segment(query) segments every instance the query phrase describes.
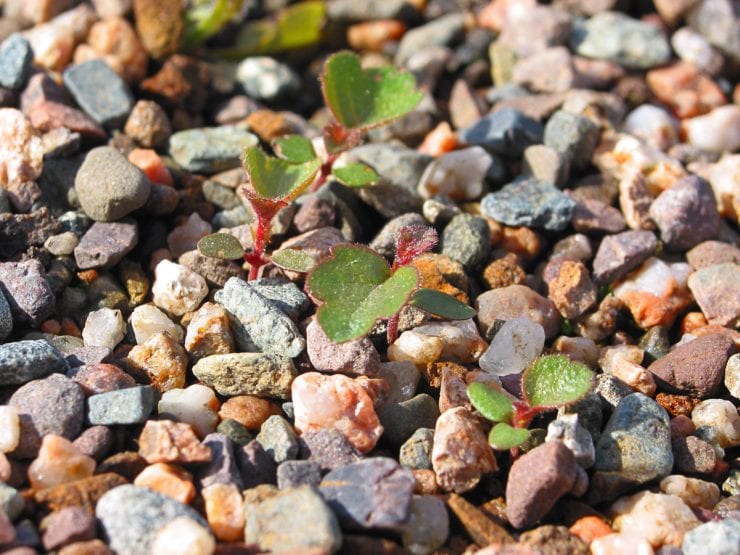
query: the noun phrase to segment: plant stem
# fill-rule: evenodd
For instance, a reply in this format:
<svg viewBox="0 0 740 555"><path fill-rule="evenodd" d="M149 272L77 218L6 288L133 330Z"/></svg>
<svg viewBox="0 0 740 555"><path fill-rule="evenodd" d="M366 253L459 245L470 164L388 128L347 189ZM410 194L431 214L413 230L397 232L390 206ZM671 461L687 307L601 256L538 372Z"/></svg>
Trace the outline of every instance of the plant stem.
<svg viewBox="0 0 740 555"><path fill-rule="evenodd" d="M329 154L326 161L322 164L317 178L311 186L310 188L310 192L314 192L318 191L323 184L327 181L328 177L331 173L335 162L337 157L335 154Z"/></svg>
<svg viewBox="0 0 740 555"><path fill-rule="evenodd" d="M252 281L258 277L260 269L269 262L269 259L265 258L264 254L266 245L269 239L269 230L270 220L264 218L260 212L257 212L257 223L254 236L254 246L251 252L247 254L244 258L250 265L248 280Z"/></svg>
<svg viewBox="0 0 740 555"><path fill-rule="evenodd" d="M398 337L398 328L400 313L397 313L389 318L387 322L387 340L388 346L395 342Z"/></svg>

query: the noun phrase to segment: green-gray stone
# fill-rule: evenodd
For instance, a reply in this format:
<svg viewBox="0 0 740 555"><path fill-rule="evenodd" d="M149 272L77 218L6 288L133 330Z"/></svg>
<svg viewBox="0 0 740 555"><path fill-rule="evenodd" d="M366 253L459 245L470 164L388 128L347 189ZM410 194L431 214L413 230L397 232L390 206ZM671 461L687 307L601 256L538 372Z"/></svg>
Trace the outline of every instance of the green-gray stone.
<svg viewBox="0 0 740 555"><path fill-rule="evenodd" d="M136 386L134 387L117 390L90 396L88 400L88 422L92 425L131 425L145 422L154 408L157 401L157 394L155 389L150 386Z"/></svg>
<svg viewBox="0 0 740 555"><path fill-rule="evenodd" d="M400 446L420 428L434 428L439 414L438 403L430 396L426 394L419 394L409 400L394 404L387 404L380 408L378 415L384 430L384 437L396 446Z"/></svg>
<svg viewBox="0 0 740 555"><path fill-rule="evenodd" d="M207 174L211 174L239 166L241 157L245 149L257 145L258 141L257 137L245 129L237 126L227 126L191 129L174 133L169 140L169 154L180 166L191 172Z"/></svg>
<svg viewBox="0 0 740 555"><path fill-rule="evenodd" d="M402 466L414 469L432 469L431 456L433 445L434 429L430 428L418 428L409 439L404 442L400 449L399 456L399 462Z"/></svg>
<svg viewBox="0 0 740 555"><path fill-rule="evenodd" d="M455 216L445 228L442 234L440 245L441 253L461 263L468 272L480 269L488 260L491 249L491 240L490 229L485 219L464 213Z"/></svg>

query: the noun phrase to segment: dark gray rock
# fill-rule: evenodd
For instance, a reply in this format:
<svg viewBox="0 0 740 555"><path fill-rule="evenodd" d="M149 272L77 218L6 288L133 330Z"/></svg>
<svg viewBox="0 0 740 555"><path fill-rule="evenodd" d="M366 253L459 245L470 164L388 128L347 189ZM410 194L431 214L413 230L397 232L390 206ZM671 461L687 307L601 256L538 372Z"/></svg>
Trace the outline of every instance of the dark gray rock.
<svg viewBox="0 0 740 555"><path fill-rule="evenodd" d="M434 428L418 428L403 444L400 448L399 455L399 463L403 466L413 469L432 469L431 455L433 446Z"/></svg>
<svg viewBox="0 0 740 555"><path fill-rule="evenodd" d="M461 12L454 12L431 20L423 25L414 28L405 33L398 47L394 61L396 65L403 66L411 56L421 50L436 47L447 46L464 32L465 26L465 15Z"/></svg>
<svg viewBox="0 0 740 555"><path fill-rule="evenodd" d="M120 219L144 205L149 197L151 189L151 184L142 171L127 160L122 154L112 147L103 146L94 148L87 153L75 177L75 189L82 209L92 220L107 222Z"/></svg>
<svg viewBox="0 0 740 555"><path fill-rule="evenodd" d="M24 340L0 345L0 385L20 385L49 375L58 372L62 373L68 370L68 363L61 353L45 340Z"/></svg>
<svg viewBox="0 0 740 555"><path fill-rule="evenodd" d="M233 441L228 436L221 433L211 433L204 438L202 443L211 449L212 457L211 461L203 468L198 473L198 482L201 490L213 484L235 484L240 491L244 489L244 485L236 460Z"/></svg>
<svg viewBox="0 0 740 555"><path fill-rule="evenodd" d="M413 435L418 429L434 428L440 414L437 401L427 394L419 394L409 400L400 403L386 404L378 410L378 414L380 421L384 428L383 437L388 439L395 446L400 446Z"/></svg>
<svg viewBox="0 0 740 555"><path fill-rule="evenodd" d="M491 232L486 220L482 218L463 213L453 217L442 233L440 244L440 252L445 255L461 263L468 272L479 270L488 260L491 249Z"/></svg>
<svg viewBox="0 0 740 555"><path fill-rule="evenodd" d="M261 444L257 441L253 440L235 452L237 464L242 477L245 489L252 488L262 484L276 484L276 478L277 466L273 457L265 451Z"/></svg>
<svg viewBox="0 0 740 555"><path fill-rule="evenodd" d="M544 144L558 151L570 160L570 167L575 170L582 170L590 164L591 157L598 142L600 133L599 126L589 118L561 110L559 110L549 118L544 130Z"/></svg>
<svg viewBox="0 0 740 555"><path fill-rule="evenodd" d="M98 519L102 528L103 534L113 551L121 555L150 555L151 545L158 531L175 518L188 517L208 530L208 524L198 512L166 495L155 492L147 488L130 485L122 485L106 492L96 504L95 515Z"/></svg>
<svg viewBox="0 0 740 555"><path fill-rule="evenodd" d="M323 472L339 468L357 462L362 457L341 433L333 429L322 429L315 432L308 432L301 435L299 439L301 446L301 458L317 463Z"/></svg>
<svg viewBox="0 0 740 555"><path fill-rule="evenodd" d="M394 459L382 457L375 457L344 466L331 471L325 476L320 488L321 493L344 526L350 529L379 529L398 530L406 523L410 515L411 501L415 481L411 471L398 465Z"/></svg>
<svg viewBox="0 0 740 555"><path fill-rule="evenodd" d="M32 259L21 262L0 262L0 290L9 304L14 319L17 323L28 324L37 327L55 311L55 299L52 289L45 278L46 274L43 266L39 260Z"/></svg>
<svg viewBox="0 0 740 555"><path fill-rule="evenodd" d="M221 421L217 427L216 432L227 437L235 444L240 447L242 447L246 445L254 439L253 435L242 423L230 418L228 418Z"/></svg>
<svg viewBox="0 0 740 555"><path fill-rule="evenodd" d="M593 280L600 284L609 284L623 277L636 268L655 253L658 244L655 236L652 232L643 230L632 230L612 235L608 235L601 241L593 263Z"/></svg>
<svg viewBox="0 0 740 555"><path fill-rule="evenodd" d="M13 325L12 313L11 308L2 291L2 287L0 287L0 341L4 340L12 333Z"/></svg>
<svg viewBox="0 0 740 555"><path fill-rule="evenodd" d="M485 116L473 125L460 132L460 140L464 143L471 145L479 145L496 154L507 157L520 157L524 151L529 146L542 143L544 132L543 125L514 108L504 108Z"/></svg>
<svg viewBox="0 0 740 555"><path fill-rule="evenodd" d="M564 230L569 224L576 204L573 200L551 184L533 179L519 179L505 186L499 191L485 195L481 202L481 208L484 214L501 223L511 226L523 226L541 228L552 231Z"/></svg>
<svg viewBox="0 0 740 555"><path fill-rule="evenodd" d="M88 409L87 420L92 425L131 425L145 422L155 407L158 397L155 389L150 386L136 386L90 396L88 400Z"/></svg>
<svg viewBox="0 0 740 555"><path fill-rule="evenodd" d="M25 84L27 80L33 59L33 52L28 41L18 33L13 33L0 44L0 86L12 90L20 90Z"/></svg>
<svg viewBox="0 0 740 555"><path fill-rule="evenodd" d="M280 464L277 469L277 483L279 489L295 488L304 485L318 487L321 480L321 469L315 462L298 460L289 460Z"/></svg>
<svg viewBox="0 0 740 555"><path fill-rule="evenodd" d="M17 409L20 425L20 442L12 455L19 458L34 458L38 453L43 437L48 434L60 435L70 440L75 439L82 429L85 416L85 396L79 385L62 374L52 374L46 378L32 381L20 387L13 395L7 403Z"/></svg>
<svg viewBox="0 0 740 555"><path fill-rule="evenodd" d="M74 255L77 265L80 269L101 268L112 268L138 244L138 226L135 221L131 221L109 223L99 222L94 223L81 239L79 243L74 249Z"/></svg>
<svg viewBox="0 0 740 555"><path fill-rule="evenodd" d="M63 76L64 84L80 107L94 120L99 124L109 129L116 129L122 127L134 105L134 98L125 82L101 59L96 59L71 66L64 71Z"/></svg>
<svg viewBox="0 0 740 555"><path fill-rule="evenodd" d="M46 206L27 214L0 213L0 257L7 259L15 256L29 248L36 246L40 247L51 236L61 231L61 226L50 214Z"/></svg>
<svg viewBox="0 0 740 555"><path fill-rule="evenodd" d="M428 224L421 214L414 212L410 212L393 218L387 222L370 243L369 247L380 254L392 260L396 252L396 241L399 231L402 227L415 225L424 226L428 226Z"/></svg>

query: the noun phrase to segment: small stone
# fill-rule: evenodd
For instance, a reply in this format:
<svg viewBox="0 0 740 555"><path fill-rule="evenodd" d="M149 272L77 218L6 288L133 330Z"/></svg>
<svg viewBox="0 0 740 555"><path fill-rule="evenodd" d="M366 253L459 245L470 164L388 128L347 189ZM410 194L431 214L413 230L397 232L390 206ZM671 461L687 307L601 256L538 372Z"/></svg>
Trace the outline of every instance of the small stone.
<svg viewBox="0 0 740 555"><path fill-rule="evenodd" d="M678 123L675 118L662 108L649 104L642 104L629 113L625 119L623 128L624 132L636 137L661 150L666 150L678 142Z"/></svg>
<svg viewBox="0 0 740 555"><path fill-rule="evenodd" d="M189 129L175 133L169 138L169 154L176 162L186 170L194 173L211 174L239 166L241 156L244 150L257 144L257 137L245 129L234 126L219 126L221 127Z"/></svg>
<svg viewBox="0 0 740 555"><path fill-rule="evenodd" d="M559 188L563 187L567 180L570 169L570 161L564 154L549 146L543 145L533 145L526 148L523 154L523 161L522 172L525 177L530 177L540 181L549 182Z"/></svg>
<svg viewBox="0 0 740 555"><path fill-rule="evenodd" d="M717 441L721 447L732 447L740 444L740 416L731 401L717 399L708 399L696 405L691 414L691 418L696 427L709 426L714 429Z"/></svg>
<svg viewBox="0 0 740 555"><path fill-rule="evenodd" d="M319 324L313 318L306 329L306 341L308 357L315 369L324 372L337 372L351 374L373 375L377 374L380 363L380 358L377 350L369 338L361 338L337 344L330 341Z"/></svg>
<svg viewBox="0 0 740 555"><path fill-rule="evenodd" d="M146 148L161 148L166 145L172 131L169 120L166 113L156 102L148 100L138 100L134 106L124 127L124 132L129 136L136 140L140 145Z"/></svg>
<svg viewBox="0 0 740 555"><path fill-rule="evenodd" d="M294 283L283 278L261 278L247 282L251 287L270 301L289 317L294 320L298 320L302 314L306 312L311 305L311 302L306 294Z"/></svg>
<svg viewBox="0 0 740 555"><path fill-rule="evenodd" d="M37 456L28 468L28 476L32 488L38 490L51 487L89 477L94 473L96 465L95 460L79 452L68 439L49 433L44 436Z"/></svg>
<svg viewBox="0 0 740 555"><path fill-rule="evenodd" d="M174 338L178 342L182 340L184 333L181 327L173 322L163 311L151 304L145 304L135 308L132 313L130 318L130 322L137 344L142 344L153 335L158 333L165 332Z"/></svg>
<svg viewBox="0 0 740 555"><path fill-rule="evenodd" d="M96 394L136 386L136 381L128 374L115 365L103 363L92 363L75 368L66 374L80 386L85 394L89 396Z"/></svg>
<svg viewBox="0 0 740 555"><path fill-rule="evenodd" d="M545 338L545 333L541 325L524 316L506 320L494 337L488 349L481 357L479 363L481 369L494 375L501 376L520 373L540 355L544 346Z"/></svg>
<svg viewBox="0 0 740 555"><path fill-rule="evenodd" d="M289 397L290 385L296 375L296 371L290 359L261 353L233 353L227 354L212 355L199 360L192 368L193 374L199 379L223 395L252 395L274 397L286 399Z"/></svg>
<svg viewBox="0 0 740 555"><path fill-rule="evenodd" d="M114 488L101 497L95 509L95 515L99 519L103 531L110 544L111 549L122 555L147 555L152 552L154 542L159 531L178 517L186 517L201 526L207 529L207 523L195 510L168 497L150 490L132 485L125 485ZM164 548L164 552L170 552L172 547L186 541L183 545L192 545L189 541L192 536L187 529L176 529Z"/></svg>
<svg viewBox="0 0 740 555"><path fill-rule="evenodd" d="M564 318L574 319L580 316L595 305L597 300L597 290L590 277L588 270L584 264L580 262L566 260L560 268L560 272L555 279L548 283L548 295Z"/></svg>
<svg viewBox="0 0 740 555"><path fill-rule="evenodd" d="M272 456L269 455L256 440L252 440L240 449L236 451L237 464L244 482L244 488L252 488L267 484L276 484L276 474L277 466Z"/></svg>
<svg viewBox="0 0 740 555"><path fill-rule="evenodd" d="M277 478L278 488L282 490L290 488L294 488L306 485L318 487L321 481L321 474L320 467L315 463L310 461L292 460L288 460L279 465L277 471Z"/></svg>
<svg viewBox="0 0 740 555"><path fill-rule="evenodd" d="M588 166L599 138L600 131L598 125L586 117L560 110L552 115L545 126L543 139L545 145L550 147L561 153L569 159L572 169L581 170Z"/></svg>
<svg viewBox="0 0 740 555"><path fill-rule="evenodd" d="M654 479L663 477L669 474L673 465L673 456L671 448L669 418L665 410L654 401L640 393L632 393L621 399L612 414L596 445L595 473L591 480L590 498L602 500L612 499L627 489Z"/></svg>
<svg viewBox="0 0 740 555"><path fill-rule="evenodd" d="M464 213L455 216L445 228L442 234L440 245L441 253L461 263L468 272L479 269L487 262L491 247L491 232L485 219Z"/></svg>
<svg viewBox="0 0 740 555"><path fill-rule="evenodd" d="M435 496L427 495L422 496L414 495L411 502L411 513L408 522L405 526L402 535L403 545L412 553L418 555L430 553L442 546L445 542L449 534L449 518L443 501Z"/></svg>
<svg viewBox="0 0 740 555"><path fill-rule="evenodd" d="M189 504L195 496L195 487L192 481L192 476L187 472L182 469L162 462L149 465L139 474L133 482L135 486L144 487L171 498L184 504Z"/></svg>
<svg viewBox="0 0 740 555"><path fill-rule="evenodd" d="M167 391L171 389L184 387L188 362L188 357L183 347L172 338L168 333L162 332L149 337L144 344L133 346L127 358L130 369L135 373L138 372L150 380L152 385L161 391Z"/></svg>
<svg viewBox="0 0 740 555"><path fill-rule="evenodd" d="M267 101L274 101L279 98L292 96L298 92L301 87L300 77L288 66L279 62L273 58L262 56L252 56L243 60L236 69L236 79L249 97Z"/></svg>
<svg viewBox="0 0 740 555"><path fill-rule="evenodd" d="M177 258L186 252L195 250L200 239L212 232L212 228L210 224L204 221L197 212L193 212L182 224L174 228L167 236L167 245L174 258Z"/></svg>
<svg viewBox="0 0 740 555"><path fill-rule="evenodd" d="M222 260L202 255L196 249L182 254L178 260L179 264L183 265L205 278L208 284L213 287L223 287L230 277L245 277L243 270L234 261Z"/></svg>
<svg viewBox="0 0 740 555"><path fill-rule="evenodd" d="M0 86L13 90L19 90L24 86L28 77L33 57L33 52L30 45L27 40L17 33L13 33L0 44Z"/></svg>
<svg viewBox="0 0 740 555"><path fill-rule="evenodd" d="M384 430L384 436L395 446L400 446L420 428L433 428L440 413L436 401L430 396L426 394L420 394L407 401L394 404L386 403L377 413Z"/></svg>
<svg viewBox="0 0 740 555"><path fill-rule="evenodd" d="M272 401L251 395L241 395L231 397L224 402L219 411L219 416L222 420L231 419L235 420L249 430L258 431L262 425L270 416L280 414L280 409L278 405Z"/></svg>
<svg viewBox="0 0 740 555"><path fill-rule="evenodd" d="M729 358L725 367L724 384L727 389L733 397L740 400L740 354L734 354Z"/></svg>
<svg viewBox="0 0 740 555"><path fill-rule="evenodd" d="M631 18L619 12L602 12L585 21L576 23L571 34L571 48L579 55L591 58L610 60L630 69L645 69L664 64L670 57L670 47L663 33L655 26Z"/></svg>
<svg viewBox="0 0 740 555"><path fill-rule="evenodd" d="M412 469L432 469L431 457L433 445L434 430L429 428L418 428L414 432L400 447L399 458L399 463L403 466Z"/></svg>
<svg viewBox="0 0 740 555"><path fill-rule="evenodd" d="M373 448L383 432L383 428L374 409L372 398L360 382L339 374L325 376L315 372L309 372L299 376L293 381L291 398L294 404L295 429L302 434L323 429L336 429L359 451L365 453Z"/></svg>
<svg viewBox="0 0 740 555"><path fill-rule="evenodd" d="M728 263L733 263L740 264L740 249L731 244L719 241L711 240L701 243L689 250L686 254L687 261L695 270L699 270L716 265Z"/></svg>
<svg viewBox="0 0 740 555"><path fill-rule="evenodd" d="M144 205L149 197L151 185L143 173L116 150L111 147L96 147L88 152L75 177L75 189L81 206L87 215L97 221L107 222L120 219Z"/></svg>
<svg viewBox="0 0 740 555"><path fill-rule="evenodd" d="M240 490L244 489L243 482L237 464L233 442L225 435L218 433L210 433L203 439L203 444L211 449L212 459L208 465L201 469L198 473L198 480L201 490L206 488L215 484L227 484L235 486Z"/></svg>
<svg viewBox="0 0 740 555"><path fill-rule="evenodd" d="M33 259L20 262L0 262L0 289L8 303L14 319L19 323L29 323L36 328L54 312L55 306L54 295L47 280L43 265L37 260Z"/></svg>
<svg viewBox="0 0 740 555"><path fill-rule="evenodd" d="M124 123L134 104L132 95L125 83L103 60L96 59L72 66L64 71L63 76L65 85L81 108L99 124L112 129L121 127Z"/></svg>
<svg viewBox="0 0 740 555"><path fill-rule="evenodd" d="M231 321L233 326L237 344L243 351L256 352L293 358L299 355L305 347L305 341L292 320L280 310L269 300L246 282L238 278L230 278L223 289L216 293L215 300L226 308L233 317Z"/></svg>
<svg viewBox="0 0 740 555"><path fill-rule="evenodd" d="M560 330L561 317L551 300L543 297L525 285L513 285L484 292L475 300L475 307L478 312L479 329L484 335L496 320L509 320L514 318L525 317L540 325L544 329L546 338L556 337Z"/></svg>
<svg viewBox="0 0 740 555"><path fill-rule="evenodd" d="M244 425L234 419L226 418L221 421L216 428L216 432L224 435L231 439L232 442L241 447L242 447L254 440L254 436L250 432Z"/></svg>
<svg viewBox="0 0 740 555"><path fill-rule="evenodd" d="M73 446L83 454L92 458L98 461L102 460L108 453L113 445L114 438L111 428L104 426L91 426L82 432L73 443Z"/></svg>
<svg viewBox="0 0 740 555"><path fill-rule="evenodd" d="M315 431L303 433L300 438L301 446L301 458L317 463L323 472L342 467L360 460L360 454L342 433L332 428L322 428Z"/></svg>
<svg viewBox="0 0 740 555"><path fill-rule="evenodd" d="M560 416L548 425L547 431L546 442L553 441L560 441L573 452L577 463L583 468L588 469L594 464L595 458L595 453L593 439L586 429L579 424L577 414L565 414Z"/></svg>
<svg viewBox="0 0 740 555"><path fill-rule="evenodd" d="M11 333L13 329L13 321L11 308L3 292L3 288L0 286L0 341L5 340Z"/></svg>
<svg viewBox="0 0 740 555"><path fill-rule="evenodd" d="M482 431L470 412L461 406L444 412L437 420L435 430L432 457L432 465L437 477L438 484L446 491L464 492L474 488L478 483L482 475L495 471L498 467L492 451Z"/></svg>
<svg viewBox="0 0 740 555"><path fill-rule="evenodd" d="M702 508L710 510L715 506L720 499L720 492L719 488L716 484L694 478L690 478L679 475L671 475L660 481L660 489L662 493L679 497L692 509Z"/></svg>
<svg viewBox="0 0 740 555"><path fill-rule="evenodd" d="M188 324L185 340L185 348L194 360L215 354L226 354L234 351L234 340L227 314L221 305L206 302L195 313Z"/></svg>
<svg viewBox="0 0 740 555"><path fill-rule="evenodd" d="M492 162L492 157L482 147L475 146L444 154L429 165L422 176L418 185L418 192L422 198L428 199L438 195L445 195L451 199L457 201L474 200L482 195L487 171Z"/></svg>
<svg viewBox="0 0 740 555"><path fill-rule="evenodd" d="M484 511L474 506L462 496L452 493L447 498L447 506L460 522L465 530L478 545L501 544L513 545L515 541L505 528L499 524L504 518L500 505L496 509L496 517L491 517L490 513Z"/></svg>
<svg viewBox="0 0 740 555"><path fill-rule="evenodd" d="M714 152L721 152L725 151L732 152L740 148L740 134L738 130L740 122L740 107L733 105L727 105L716 108L707 114L682 121L682 130L686 135L688 143L697 148Z"/></svg>
<svg viewBox="0 0 740 555"><path fill-rule="evenodd" d="M734 263L724 263L702 268L690 275L688 281L688 285L709 324L716 324L730 328L737 328L740 323L740 264Z"/></svg>
<svg viewBox="0 0 740 555"><path fill-rule="evenodd" d="M397 530L409 519L414 480L410 471L399 466L395 460L383 457L375 457L345 466L329 472L321 483L320 490L324 498L343 524L353 529L384 529Z"/></svg>
<svg viewBox="0 0 740 555"><path fill-rule="evenodd" d="M88 314L82 334L83 339L87 345L99 346L106 347L112 350L123 340L126 331L126 327L120 310L107 308L102 308Z"/></svg>
<svg viewBox="0 0 740 555"><path fill-rule="evenodd" d="M624 218L619 210L600 201L595 199L578 200L572 216L572 225L575 230L582 233L618 233L624 230L626 226Z"/></svg>
<svg viewBox="0 0 740 555"><path fill-rule="evenodd" d="M96 522L93 514L79 507L68 507L52 513L45 520L45 529L42 539L44 548L49 551L55 551L69 544L95 539L96 531Z"/></svg>
<svg viewBox="0 0 740 555"><path fill-rule="evenodd" d="M728 518L724 520L712 521L702 524L684 534L681 546L684 555L701 555L707 553L719 555L731 555L740 549L740 529L737 525L737 519Z"/></svg>
<svg viewBox="0 0 740 555"><path fill-rule="evenodd" d="M151 553L167 552L173 555L210 555L215 552L216 543L208 527L194 520L188 516L180 516L170 521L157 531L151 543L152 547Z"/></svg>
<svg viewBox="0 0 740 555"><path fill-rule="evenodd" d="M40 340L25 340L0 345L0 383L4 385L21 385L57 372L65 372L68 368L68 363L61 353L46 341Z"/></svg>
<svg viewBox="0 0 740 555"><path fill-rule="evenodd" d="M183 27L183 13L184 7L176 0L153 4L144 0L133 0L133 8L137 31L142 43L151 56L155 58L162 58L177 51L180 45L180 40Z"/></svg>
<svg viewBox="0 0 740 555"><path fill-rule="evenodd" d="M0 453L7 453L13 451L18 445L20 438L20 423L18 411L13 405L2 405L0 408Z"/></svg>
<svg viewBox="0 0 740 555"><path fill-rule="evenodd" d="M262 446L266 453L272 456L278 465L287 460L294 460L298 455L300 446L292 426L282 417L278 415L272 415L262 425L256 439Z"/></svg>
<svg viewBox="0 0 740 555"><path fill-rule="evenodd" d="M242 495L236 485L216 483L202 489L201 494L204 498L206 517L211 530L218 540L229 542L243 539L245 522Z"/></svg>
<svg viewBox="0 0 740 555"><path fill-rule="evenodd" d="M134 248L138 241L138 226L134 221L109 223L97 222L84 234L78 245L74 250L75 260L79 269L102 268L111 268L120 262L122 258Z"/></svg>
<svg viewBox="0 0 740 555"><path fill-rule="evenodd" d="M266 551L283 550L308 551L314 549L327 553L333 553L337 551L342 542L342 535L336 517L316 490L308 485L279 491L267 498L257 502L245 502L246 527L244 533L246 542L258 545L260 549Z"/></svg>
<svg viewBox="0 0 740 555"><path fill-rule="evenodd" d="M662 545L667 545L681 546L684 534L697 526L700 522L685 503L678 497L673 495L657 494L648 491L644 491L632 496L621 498L612 505L610 510L614 515L613 526L615 530L643 538L656 548Z"/></svg>
<svg viewBox="0 0 740 555"><path fill-rule="evenodd" d="M149 420L145 425L139 437L139 454L150 464L158 462L199 463L208 462L212 459L212 453L210 448L201 443L195 435L191 426L187 424L164 420L157 421Z"/></svg>
<svg viewBox="0 0 740 555"><path fill-rule="evenodd" d="M650 70L646 75L645 79L651 91L659 101L665 104L681 119L698 116L706 113L719 106L726 104L726 99L720 87L708 76L700 71L693 63L682 61L666 67Z"/></svg>
<svg viewBox="0 0 740 555"><path fill-rule="evenodd" d="M639 266L654 253L657 247L657 240L652 232L639 230L640 231L627 231L605 237L599 245L593 265L593 280L600 284L608 284L620 279Z"/></svg>
<svg viewBox="0 0 740 555"><path fill-rule="evenodd" d="M484 280L489 289L494 289L522 283L526 277L526 273L523 268L519 265L518 260L515 254L511 253L503 257L490 263L484 270L483 275Z"/></svg>
<svg viewBox="0 0 740 555"><path fill-rule="evenodd" d="M392 361L400 361L409 360L418 367L424 367L428 364L442 360L459 363L469 363L477 360L486 347L486 342L479 336L473 320L461 320L453 322L430 322L404 332L388 349L388 358Z"/></svg>
<svg viewBox="0 0 740 555"><path fill-rule="evenodd" d="M175 315L179 316L198 308L208 293L208 287L205 280L199 275L184 266L162 259L155 268L155 279L152 289L154 303L159 307Z"/></svg>
<svg viewBox="0 0 740 555"><path fill-rule="evenodd" d="M51 236L45 241L44 246L50 253L56 256L70 255L78 244L79 240L73 232L68 231L60 234Z"/></svg>
<svg viewBox="0 0 740 555"><path fill-rule="evenodd" d="M218 422L218 416L219 402L213 390L202 384L193 384L184 389L171 389L164 392L157 406L158 413L162 415L190 425L200 437L204 437L214 431Z"/></svg>
<svg viewBox="0 0 740 555"><path fill-rule="evenodd" d="M478 145L495 154L510 157L520 157L526 148L534 144L541 144L543 140L544 128L540 123L517 110L509 108L504 108L483 117L472 126L460 132L460 140L470 145Z"/></svg>
<svg viewBox="0 0 740 555"><path fill-rule="evenodd" d="M155 395L155 389L149 386L137 386L89 396L88 401L87 421L93 425L126 425L143 423L150 415L156 402Z"/></svg>
<svg viewBox="0 0 740 555"><path fill-rule="evenodd" d="M586 544L582 540L571 533L565 526L547 525L543 525L533 529L522 533L520 537L520 545L524 545L543 554L558 553L567 553L575 555L590 555L591 552Z"/></svg>
<svg viewBox="0 0 740 555"><path fill-rule="evenodd" d="M715 451L712 445L694 436L690 436L673 439L672 446L674 457L675 469L678 471L693 474L705 474L711 472L715 467L717 459Z"/></svg>

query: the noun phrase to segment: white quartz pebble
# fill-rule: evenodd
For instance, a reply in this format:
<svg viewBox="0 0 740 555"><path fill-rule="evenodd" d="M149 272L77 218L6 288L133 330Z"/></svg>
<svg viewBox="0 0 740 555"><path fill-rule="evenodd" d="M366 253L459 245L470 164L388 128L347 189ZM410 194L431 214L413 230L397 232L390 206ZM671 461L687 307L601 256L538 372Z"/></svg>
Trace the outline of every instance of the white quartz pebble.
<svg viewBox="0 0 740 555"><path fill-rule="evenodd" d="M190 424L198 436L203 437L215 431L218 421L217 413L220 407L219 403L213 390L205 385L195 384L183 389L174 389L164 392L158 404L158 411L160 415L165 415L180 422Z"/></svg>
<svg viewBox="0 0 740 555"><path fill-rule="evenodd" d="M479 360L479 365L481 369L492 374L500 376L520 373L541 354L545 340L545 333L542 326L525 317L507 320L498 331L492 341L489 347Z"/></svg>
<svg viewBox="0 0 740 555"><path fill-rule="evenodd" d="M161 260L155 269L155 279L152 289L154 304L172 314L179 316L198 308L208 293L208 287L204 278L183 265L177 264L167 260Z"/></svg>
<svg viewBox="0 0 740 555"><path fill-rule="evenodd" d="M112 349L122 341L125 335L126 327L121 311L117 309L106 308L102 308L98 310L90 312L86 320L82 335L85 345L105 347Z"/></svg>
<svg viewBox="0 0 740 555"><path fill-rule="evenodd" d="M166 524L156 535L152 543L151 553L166 553L170 555L210 555L215 551L216 545L215 539L207 529L192 519L184 516L175 518Z"/></svg>
<svg viewBox="0 0 740 555"><path fill-rule="evenodd" d="M170 319L165 313L158 308L149 304L137 306L131 314L130 321L137 344L143 344L148 338L157 333L162 332L167 332L179 342L183 340L184 330Z"/></svg>
<svg viewBox="0 0 740 555"><path fill-rule="evenodd" d="M4 405L0 407L0 452L5 453L13 451L18 446L20 435L20 428L18 412L15 406Z"/></svg>

